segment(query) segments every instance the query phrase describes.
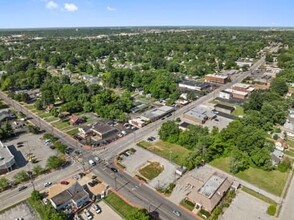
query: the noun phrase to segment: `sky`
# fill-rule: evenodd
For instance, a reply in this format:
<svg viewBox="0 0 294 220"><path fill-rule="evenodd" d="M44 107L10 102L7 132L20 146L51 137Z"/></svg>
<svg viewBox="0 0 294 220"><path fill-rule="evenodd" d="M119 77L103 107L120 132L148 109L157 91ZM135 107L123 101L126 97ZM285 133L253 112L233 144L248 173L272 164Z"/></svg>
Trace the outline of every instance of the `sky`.
<svg viewBox="0 0 294 220"><path fill-rule="evenodd" d="M294 27L294 18L293 14L294 4L294 0L0 0L0 28L34 28L57 27L94 27L117 26L261 26Z"/></svg>

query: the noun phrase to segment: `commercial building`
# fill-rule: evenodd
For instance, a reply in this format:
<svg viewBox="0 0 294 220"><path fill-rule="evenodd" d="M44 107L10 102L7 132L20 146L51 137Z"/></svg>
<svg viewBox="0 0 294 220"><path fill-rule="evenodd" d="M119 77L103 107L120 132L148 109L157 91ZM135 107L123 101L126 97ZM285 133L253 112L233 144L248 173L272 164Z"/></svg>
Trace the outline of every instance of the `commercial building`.
<svg viewBox="0 0 294 220"><path fill-rule="evenodd" d="M243 92L235 90L232 90L232 97L236 99L244 100L248 97L249 93L247 92Z"/></svg>
<svg viewBox="0 0 294 220"><path fill-rule="evenodd" d="M236 83L232 86L232 90L237 91L246 92L250 93L254 91L254 89L251 85L243 83Z"/></svg>
<svg viewBox="0 0 294 220"><path fill-rule="evenodd" d="M206 108L199 106L196 107L185 113L184 112L183 118L194 122L198 124L204 124L206 120L211 119L216 117L216 114L212 111Z"/></svg>
<svg viewBox="0 0 294 220"><path fill-rule="evenodd" d="M229 77L226 75L219 75L211 74L207 74L205 77L205 82L207 82L217 84L224 84L228 82Z"/></svg>
<svg viewBox="0 0 294 220"><path fill-rule="evenodd" d="M158 108L154 108L150 110L145 112L141 115L141 119L143 119L145 121L155 121L171 113L176 110L172 107L166 106L162 106Z"/></svg>
<svg viewBox="0 0 294 220"><path fill-rule="evenodd" d="M9 148L0 141L0 174L3 174L12 170L13 165L15 164L15 160L14 155L10 152Z"/></svg>
<svg viewBox="0 0 294 220"><path fill-rule="evenodd" d="M201 91L210 87L210 84L204 82L190 81L187 80L185 81L180 82L178 86L179 86L179 88L192 90L197 91Z"/></svg>
<svg viewBox="0 0 294 220"><path fill-rule="evenodd" d="M232 96L231 92L225 90L221 90L223 91L220 91L219 96L220 98L229 100L229 98L230 100Z"/></svg>
<svg viewBox="0 0 294 220"><path fill-rule="evenodd" d="M194 183L192 186L193 186L190 192L186 195L186 200L190 201L195 204L196 209L201 210L199 209L203 209L209 212L212 212L213 210L219 203L225 194L230 188L232 184L233 181L229 180L228 177L225 176L221 174L215 172L210 177L203 185L198 185L197 183L194 187Z"/></svg>
<svg viewBox="0 0 294 220"><path fill-rule="evenodd" d="M130 124L138 128L142 128L143 127L148 123L140 117L137 117L129 120L129 124Z"/></svg>
<svg viewBox="0 0 294 220"><path fill-rule="evenodd" d="M235 109L234 107L221 104L216 104L214 107L216 111L222 112L224 113L231 114Z"/></svg>
<svg viewBox="0 0 294 220"><path fill-rule="evenodd" d="M251 58L239 58L236 62L236 64L240 67L249 66L250 68L253 64L253 59Z"/></svg>
<svg viewBox="0 0 294 220"><path fill-rule="evenodd" d="M89 201L90 197L89 198L89 194L79 183L75 183L72 185L67 189L49 199L53 207L58 210L63 209L68 206L74 206L75 208L79 208L81 207Z"/></svg>
<svg viewBox="0 0 294 220"><path fill-rule="evenodd" d="M116 128L112 127L105 123L99 122L91 126L85 126L81 128L78 128L79 132L79 135L84 138L85 138L88 136L97 136L99 137L94 139L102 139L110 136L111 135L115 134L118 130Z"/></svg>

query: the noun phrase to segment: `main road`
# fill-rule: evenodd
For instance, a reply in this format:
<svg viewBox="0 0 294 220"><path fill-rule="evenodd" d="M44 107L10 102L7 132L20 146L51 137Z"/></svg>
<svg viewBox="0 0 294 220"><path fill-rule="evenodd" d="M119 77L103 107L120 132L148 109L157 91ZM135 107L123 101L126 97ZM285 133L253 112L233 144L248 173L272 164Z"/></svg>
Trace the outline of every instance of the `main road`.
<svg viewBox="0 0 294 220"><path fill-rule="evenodd" d="M157 130L164 121L163 120L159 120L144 127L108 145L107 150L101 151L98 155L102 162L96 166L91 171L98 175L113 188L131 202L145 208L150 211L157 212L161 219L177 219L179 218L171 213L175 209L180 209L177 205L169 201L148 186L149 185L142 184L124 172L121 171L117 173L111 172L109 168L115 155L124 149L133 144L147 135ZM20 111L29 117L31 121L42 129L46 130L48 132L53 134L66 144L81 151L83 156L83 161L87 162L89 158L93 158L93 151L82 148L81 144L68 135L60 131L44 120L39 117L17 102L11 99L4 93L0 91L0 97L7 103L18 111ZM173 113L171 117L166 119L166 120L177 117L196 106L216 97L221 90L231 87L235 83L240 82L244 79L250 76L251 72L256 70L264 63L265 57L263 57L255 63L248 71L238 75L229 83L222 86L210 93L187 105ZM195 216L185 210L181 209L182 214L181 218L187 220L196 218ZM0 198L2 202L2 194L0 194ZM26 195L20 195L21 198Z"/></svg>

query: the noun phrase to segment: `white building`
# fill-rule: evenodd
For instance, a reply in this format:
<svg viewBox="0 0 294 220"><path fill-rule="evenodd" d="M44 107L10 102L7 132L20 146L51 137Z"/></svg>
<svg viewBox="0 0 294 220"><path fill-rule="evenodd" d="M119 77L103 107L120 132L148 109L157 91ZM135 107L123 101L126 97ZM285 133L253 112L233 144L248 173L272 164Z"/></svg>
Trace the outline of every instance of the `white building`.
<svg viewBox="0 0 294 220"><path fill-rule="evenodd" d="M227 90L222 90L219 94L219 96L220 98L229 100L231 97L231 92L225 91Z"/></svg>

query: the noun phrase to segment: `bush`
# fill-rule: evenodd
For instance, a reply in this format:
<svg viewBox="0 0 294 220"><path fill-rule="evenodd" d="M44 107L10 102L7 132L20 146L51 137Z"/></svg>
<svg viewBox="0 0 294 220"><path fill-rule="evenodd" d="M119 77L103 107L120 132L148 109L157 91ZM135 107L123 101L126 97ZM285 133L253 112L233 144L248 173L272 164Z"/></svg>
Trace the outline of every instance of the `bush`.
<svg viewBox="0 0 294 220"><path fill-rule="evenodd" d="M274 140L276 140L280 137L276 134L274 134L273 137Z"/></svg>
<svg viewBox="0 0 294 220"><path fill-rule="evenodd" d="M278 170L281 172L286 172L292 168L292 164L290 159L289 158L285 158L278 166Z"/></svg>
<svg viewBox="0 0 294 220"><path fill-rule="evenodd" d="M270 205L267 210L267 214L270 214L268 215L274 216L276 212L276 205Z"/></svg>

